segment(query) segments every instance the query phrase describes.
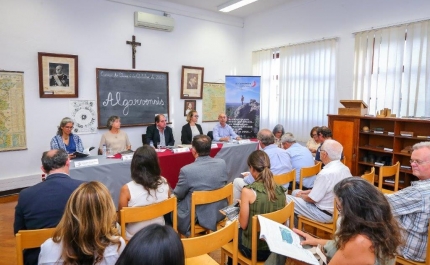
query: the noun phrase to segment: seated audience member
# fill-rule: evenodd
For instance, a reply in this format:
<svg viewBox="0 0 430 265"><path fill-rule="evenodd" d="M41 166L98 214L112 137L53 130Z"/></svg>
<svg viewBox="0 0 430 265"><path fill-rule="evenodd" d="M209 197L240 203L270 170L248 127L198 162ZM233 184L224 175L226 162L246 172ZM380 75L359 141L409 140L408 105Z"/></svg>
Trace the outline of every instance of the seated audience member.
<svg viewBox="0 0 430 265"><path fill-rule="evenodd" d="M115 265L184 265L185 261L183 245L179 236L170 226L165 226L157 224L151 224L138 232L134 236L128 243Z"/></svg>
<svg viewBox="0 0 430 265"><path fill-rule="evenodd" d="M172 129L168 126L166 124L166 119L164 115L160 114L156 116L155 117L155 124L147 127L146 136L146 140L148 145L153 146L157 148L159 143L162 146L174 146L175 141L173 136Z"/></svg>
<svg viewBox="0 0 430 265"><path fill-rule="evenodd" d="M340 224L336 232L334 240L317 239L297 229L293 230L306 239L300 243L303 245L323 246L329 261L329 265L357 264L394 265L396 248L400 246L402 241L400 232L401 228L393 216L389 204L383 194L375 187L364 179L356 177L352 177L343 180L336 184L334 188L335 199L339 212L339 217ZM272 254L265 265L280 264L285 265L285 257L280 255Z"/></svg>
<svg viewBox="0 0 430 265"><path fill-rule="evenodd" d="M104 145L111 150L112 154L116 154L131 149L131 144L129 140L128 136L124 131L120 130L121 123L119 116L111 116L107 122L107 127L109 131L103 134L100 142L99 149L101 152Z"/></svg>
<svg viewBox="0 0 430 265"><path fill-rule="evenodd" d="M239 220L240 225L239 236L239 250L246 258L251 258L252 218L253 216L272 212L282 209L286 204L284 189L276 184L273 179L273 175L270 169L271 167L271 162L268 155L264 152L260 150L255 150L248 158L247 162L251 175L255 180L252 184L245 186L241 194ZM257 260L260 261L266 260L270 253L270 251L266 242L262 240L258 240L257 245Z"/></svg>
<svg viewBox="0 0 430 265"><path fill-rule="evenodd" d="M198 124L197 123L199 116L197 112L198 111L192 110L187 115L187 119L186 117L187 123L182 127L181 136L181 140L182 144L191 144L192 140L194 136L203 134L203 131L200 125Z"/></svg>
<svg viewBox="0 0 430 265"><path fill-rule="evenodd" d="M291 193L293 195L287 195L287 201L293 200L295 204L294 209L295 214L299 215L299 214L319 222L327 223L332 222L333 206L334 200L333 187L341 180L352 176L348 167L341 163L340 159L343 148L341 144L334 140L326 140L321 148L321 159L326 165L319 173L316 177L314 184L313 189L304 191L297 189Z"/></svg>
<svg viewBox="0 0 430 265"><path fill-rule="evenodd" d="M81 138L77 135L72 133L74 122L71 118L65 116L61 121L58 127L57 133L51 140L50 144L51 150L56 149L61 149L66 150L69 155L71 159L75 158L74 152L83 152L84 150L83 144Z"/></svg>
<svg viewBox="0 0 430 265"><path fill-rule="evenodd" d="M316 126L312 128L310 132L310 137L311 137L306 144L306 147L310 150L314 157L315 155L317 150L320 145L319 139L318 136L317 131L319 127L317 126Z"/></svg>
<svg viewBox="0 0 430 265"><path fill-rule="evenodd" d="M332 133L331 129L325 126L322 126L317 128L317 137L319 144L320 142L319 146L316 151L315 160L318 161L322 161L320 158L320 151L322 144L323 146L324 141L328 139L332 139Z"/></svg>
<svg viewBox="0 0 430 265"><path fill-rule="evenodd" d="M62 149L56 149L44 152L41 159L42 165L41 170L47 174L46 180L31 187L25 189L20 192L17 205L15 209L14 234L21 230L29 230L56 227L62 216L67 201L72 193L82 182L74 179L70 178L69 173L70 162L66 151ZM24 264L37 264L40 248L28 249L24 251Z"/></svg>
<svg viewBox="0 0 430 265"><path fill-rule="evenodd" d="M269 129L263 129L258 132L257 137L259 141L261 149L267 154L270 160L271 165L270 169L273 174L276 175L287 173L293 169L291 164L290 157L284 149L278 148L275 142L275 138L273 134ZM234 179L233 183L234 187L234 199L240 199L242 190L245 185L253 184L254 180L253 175L249 175L242 178L238 178ZM288 182L283 188L287 189L289 185Z"/></svg>
<svg viewBox="0 0 430 265"><path fill-rule="evenodd" d="M227 122L227 117L225 113L221 113L218 117L219 122L213 129L213 140L216 141L225 141L227 142L232 139L240 140L241 139L226 122Z"/></svg>
<svg viewBox="0 0 430 265"><path fill-rule="evenodd" d="M292 133L286 132L282 137L282 146L286 151L290 158L293 169L296 169L296 179L297 185L299 185L301 168L304 167L310 167L315 165L315 163L311 152L307 148L296 142L294 137ZM303 181L303 190L307 190L312 188L315 180L316 176L312 177L306 178Z"/></svg>
<svg viewBox="0 0 430 265"><path fill-rule="evenodd" d="M126 184L121 188L119 199L119 211L124 207L133 207L149 205L160 202L169 198L170 192L170 188L165 178L161 176L161 170L159 164L158 157L154 149L147 145L140 147L134 152L130 167L132 180ZM165 225L163 216L159 217L151 220L127 224L126 231L126 238L128 240L136 233L144 227L154 223Z"/></svg>
<svg viewBox="0 0 430 265"><path fill-rule="evenodd" d="M178 231L182 234L188 236L190 235L191 194L195 191L215 190L225 186L227 182L227 172L225 160L210 157L211 143L211 139L206 135L196 135L193 139L191 152L195 159L194 162L181 168L179 175L178 182L173 192L178 200L177 215L178 213ZM221 201L205 205L201 205L196 208L196 216L198 223L203 227L216 232L216 223L225 217L218 211L228 204L226 200Z"/></svg>
<svg viewBox="0 0 430 265"><path fill-rule="evenodd" d="M414 144L410 162L412 169L413 175L420 179L417 181L413 181L410 186L403 189L393 194L386 195L389 203L391 204L393 214L397 219L404 230L404 239L407 244L399 249L399 254L407 259L413 260L419 262L423 262L430 257L426 257L428 230L428 223L430 216L430 142L423 142Z"/></svg>
<svg viewBox="0 0 430 265"><path fill-rule="evenodd" d="M70 264L98 264L109 265L114 264L125 247L125 241L120 237L116 227L116 210L108 189L101 182L93 181L94 182L83 183L73 192L68 201L62 218L55 230L53 237L47 240L42 244L39 259L39 265Z"/></svg>
<svg viewBox="0 0 430 265"><path fill-rule="evenodd" d="M282 148L281 139L285 132L284 128L281 124L277 124L274 128L272 132L275 137L275 144L280 148Z"/></svg>

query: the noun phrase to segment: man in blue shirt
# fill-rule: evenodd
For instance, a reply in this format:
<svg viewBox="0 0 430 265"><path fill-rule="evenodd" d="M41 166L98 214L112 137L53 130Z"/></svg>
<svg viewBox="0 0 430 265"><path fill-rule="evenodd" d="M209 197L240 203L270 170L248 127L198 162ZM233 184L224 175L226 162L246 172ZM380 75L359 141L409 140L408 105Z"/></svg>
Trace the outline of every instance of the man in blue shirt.
<svg viewBox="0 0 430 265"><path fill-rule="evenodd" d="M216 141L224 141L228 142L230 139L234 139L239 140L241 139L226 122L227 122L227 117L225 113L221 113L218 117L219 123L213 129L213 140Z"/></svg>
<svg viewBox="0 0 430 265"><path fill-rule="evenodd" d="M286 151L278 147L275 143L275 138L271 130L263 129L258 132L257 137L259 141L261 149L269 156L271 166L270 169L274 175L278 175L286 173L292 170L292 165L289 156ZM240 199L242 189L245 186L253 183L254 181L253 177L249 174L243 178L238 178L234 179L233 183L234 187L234 199ZM287 189L289 184L283 185Z"/></svg>
<svg viewBox="0 0 430 265"><path fill-rule="evenodd" d="M296 142L294 137L292 133L288 132L281 137L282 146L290 156L292 166L296 171L296 183L300 183L300 172L302 167L309 167L314 166L315 163L312 154L309 149L303 146ZM316 176L311 177L303 179L303 190L311 189L315 180Z"/></svg>

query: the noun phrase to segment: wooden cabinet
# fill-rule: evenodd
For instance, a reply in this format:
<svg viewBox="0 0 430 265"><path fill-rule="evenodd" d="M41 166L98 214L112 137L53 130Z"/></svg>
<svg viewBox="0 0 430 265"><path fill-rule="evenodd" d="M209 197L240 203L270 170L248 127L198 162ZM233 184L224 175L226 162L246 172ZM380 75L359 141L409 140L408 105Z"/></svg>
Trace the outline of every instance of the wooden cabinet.
<svg viewBox="0 0 430 265"><path fill-rule="evenodd" d="M410 166L410 152L405 151L404 149L422 141L430 141L430 121L426 120L393 118L382 118L355 116L328 115L329 126L333 132L333 138L341 143L344 147L344 154L346 157L346 164L351 169L351 173L355 176L360 176L374 166L376 175L378 175L380 164L391 165L399 161L401 166L400 171L399 189L409 186L411 181L418 180L412 173ZM389 179L384 184L385 188L389 188L393 186ZM405 132L413 132L413 136L405 136L400 133ZM368 131L363 131L364 126L370 129Z"/></svg>

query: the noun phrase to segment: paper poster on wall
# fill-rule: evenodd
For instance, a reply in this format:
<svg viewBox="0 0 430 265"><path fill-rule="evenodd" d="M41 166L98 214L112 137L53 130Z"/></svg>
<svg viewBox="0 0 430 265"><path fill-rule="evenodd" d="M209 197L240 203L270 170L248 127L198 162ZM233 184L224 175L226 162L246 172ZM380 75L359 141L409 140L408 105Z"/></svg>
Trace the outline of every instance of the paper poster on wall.
<svg viewBox="0 0 430 265"><path fill-rule="evenodd" d="M74 126L73 133L80 134L88 134L97 132L97 121L96 104L96 100L70 100L69 103L70 116L75 122Z"/></svg>
<svg viewBox="0 0 430 265"><path fill-rule="evenodd" d="M227 122L239 136L245 139L250 138L256 138L259 129L260 107L260 76L226 76L225 84L226 88L226 115L229 117Z"/></svg>
<svg viewBox="0 0 430 265"><path fill-rule="evenodd" d="M24 89L24 72L8 71L1 70L0 73L0 152L7 151L23 150L27 149L26 139L25 114Z"/></svg>
<svg viewBox="0 0 430 265"><path fill-rule="evenodd" d="M218 122L218 115L225 112L226 101L225 96L225 83L215 83L203 82L203 94L202 107L203 105L202 113L203 115L202 122Z"/></svg>

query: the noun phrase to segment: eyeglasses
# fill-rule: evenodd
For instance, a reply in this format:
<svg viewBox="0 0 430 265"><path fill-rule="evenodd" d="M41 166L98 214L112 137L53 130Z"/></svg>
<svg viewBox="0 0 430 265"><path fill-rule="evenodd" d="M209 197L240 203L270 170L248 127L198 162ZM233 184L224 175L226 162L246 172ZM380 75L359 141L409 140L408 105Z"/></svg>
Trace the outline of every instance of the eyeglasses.
<svg viewBox="0 0 430 265"><path fill-rule="evenodd" d="M415 163L418 165L420 165L430 162L428 161L424 161L412 159L410 160L410 164Z"/></svg>
<svg viewBox="0 0 430 265"><path fill-rule="evenodd" d="M312 134L312 138L313 137L317 136L317 134Z"/></svg>
<svg viewBox="0 0 430 265"><path fill-rule="evenodd" d="M64 126L64 128L69 129L73 129L75 127L71 126Z"/></svg>
<svg viewBox="0 0 430 265"><path fill-rule="evenodd" d="M193 117L199 118L199 115L193 115Z"/></svg>

